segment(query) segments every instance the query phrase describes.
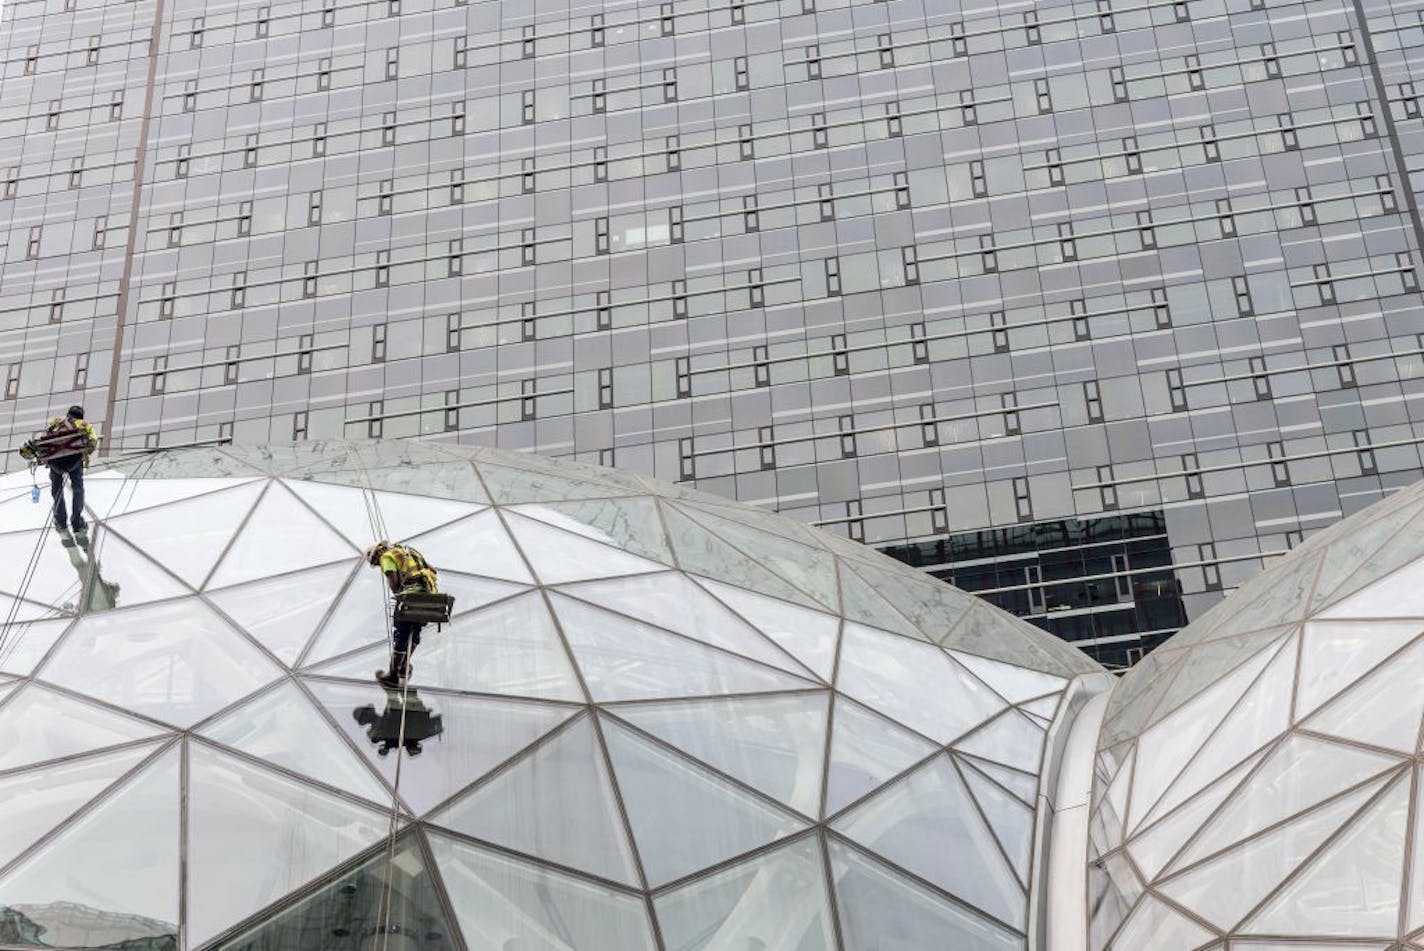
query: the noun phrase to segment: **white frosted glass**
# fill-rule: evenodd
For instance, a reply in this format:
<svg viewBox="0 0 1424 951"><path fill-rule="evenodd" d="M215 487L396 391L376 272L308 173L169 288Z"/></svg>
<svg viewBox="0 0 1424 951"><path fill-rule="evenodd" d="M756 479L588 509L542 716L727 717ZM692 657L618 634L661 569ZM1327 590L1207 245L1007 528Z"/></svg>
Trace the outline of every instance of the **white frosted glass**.
<svg viewBox="0 0 1424 951"><path fill-rule="evenodd" d="M839 696L835 700L827 791L826 813L830 815L863 796L935 751L935 744Z"/></svg>
<svg viewBox="0 0 1424 951"><path fill-rule="evenodd" d="M1148 880L1155 879L1188 839L1198 831L1209 816L1239 785L1243 777L1266 755L1264 751L1252 757L1178 808L1152 823L1129 840L1128 849Z"/></svg>
<svg viewBox="0 0 1424 951"><path fill-rule="evenodd" d="M1008 857L1022 884L1027 888L1033 835L1034 812L1020 801L966 764L961 771L964 780L980 807L989 825Z"/></svg>
<svg viewBox="0 0 1424 951"><path fill-rule="evenodd" d="M710 508L688 504L680 507L684 513L742 552L744 557L760 563L815 599L822 605L835 609L839 604L834 559L828 552L797 541L775 532L752 527L738 520L713 512Z"/></svg>
<svg viewBox="0 0 1424 951"><path fill-rule="evenodd" d="M833 671L841 620L837 617L710 579L698 579L700 584L822 679L829 681Z"/></svg>
<svg viewBox="0 0 1424 951"><path fill-rule="evenodd" d="M193 588L199 587L222 555L255 502L266 482L258 479L218 493L189 499L144 512L138 512L109 520L107 525L150 556L166 565ZM96 502L86 482L87 502L95 511L102 512L101 503ZM133 484L137 486L161 485L169 480L143 480Z"/></svg>
<svg viewBox="0 0 1424 951"><path fill-rule="evenodd" d="M322 522L302 503L278 482L272 482L208 580L207 587L225 587L256 579L277 576L343 559L357 554L355 547Z"/></svg>
<svg viewBox="0 0 1424 951"><path fill-rule="evenodd" d="M1306 623L1295 707L1295 718L1302 719L1364 675L1374 666L1424 632L1424 621L1357 620L1333 621L1315 620Z"/></svg>
<svg viewBox="0 0 1424 951"><path fill-rule="evenodd" d="M374 506L392 541L400 541L482 510L484 506L467 502L380 491L369 492L361 488L325 484L297 479L285 479L281 482L327 521L350 542L362 549L378 540L373 537L369 509Z"/></svg>
<svg viewBox="0 0 1424 951"><path fill-rule="evenodd" d="M524 584L532 584L534 579L524 559L515 547L496 512L491 509L415 537L409 543L419 550L438 571L446 570Z"/></svg>
<svg viewBox="0 0 1424 951"><path fill-rule="evenodd" d="M505 512L506 525L540 581L546 584L555 584L665 570L665 566L618 549L592 541L581 535L574 534L512 512Z"/></svg>
<svg viewBox="0 0 1424 951"><path fill-rule="evenodd" d="M1009 710L954 744L954 749L1007 765L1025 772L1037 773L1041 762L1045 733L1039 725L1017 710Z"/></svg>
<svg viewBox="0 0 1424 951"><path fill-rule="evenodd" d="M346 562L208 593L209 600L287 665L295 662L353 569L352 563Z"/></svg>
<svg viewBox="0 0 1424 951"><path fill-rule="evenodd" d="M1116 951L1153 948L1194 949L1208 942L1214 935L1199 924L1187 918L1150 894L1140 902L1119 931L1111 947Z"/></svg>
<svg viewBox="0 0 1424 951"><path fill-rule="evenodd" d="M1306 729L1413 754L1417 748L1421 721L1424 716L1424 638L1421 638L1356 684L1323 706L1302 724Z"/></svg>
<svg viewBox="0 0 1424 951"><path fill-rule="evenodd" d="M0 639L0 670L17 675L29 675L57 640L72 623L73 618L65 617L46 620L38 620L19 622L11 625ZM5 598L0 604L0 610L8 610L11 600Z"/></svg>
<svg viewBox="0 0 1424 951"><path fill-rule="evenodd" d="M1375 580L1334 604L1320 614L1323 619L1349 618L1395 618L1424 616L1424 559L1419 559ZM1405 535L1416 534L1407 531Z"/></svg>
<svg viewBox="0 0 1424 951"><path fill-rule="evenodd" d="M951 651L951 656L987 684L1010 703L1016 704L1062 690L1066 683L1063 678L1044 673L957 651Z"/></svg>
<svg viewBox="0 0 1424 951"><path fill-rule="evenodd" d="M29 684L16 692L0 709L0 768L5 770L121 744L157 735L162 729L149 723L75 699L37 684Z"/></svg>

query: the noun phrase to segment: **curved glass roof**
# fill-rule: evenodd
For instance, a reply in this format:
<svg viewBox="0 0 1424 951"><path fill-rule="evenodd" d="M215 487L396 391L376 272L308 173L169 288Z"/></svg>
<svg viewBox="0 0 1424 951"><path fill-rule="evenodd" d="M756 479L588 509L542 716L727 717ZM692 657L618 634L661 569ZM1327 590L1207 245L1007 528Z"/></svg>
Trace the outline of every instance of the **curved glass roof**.
<svg viewBox="0 0 1424 951"><path fill-rule="evenodd" d="M66 548L47 528L24 475L0 478L0 609L7 611L0 658L0 940L30 946L159 948L366 949L375 935L402 934L406 947L633 951L639 948L1025 948L1040 762L1068 678L1098 668L1074 649L926 575L792 521L624 473L488 450L378 443L161 452L88 473L92 540ZM359 552L378 534L410 541L440 570L441 587L458 599L452 623L423 633L409 693L383 690L370 679L388 658L385 584Z"/></svg>
<svg viewBox="0 0 1424 951"><path fill-rule="evenodd" d="M1422 482L1316 535L1144 659L1115 687L1100 737L1090 829L1090 946L1099 949L1221 947L1213 942L1232 937L1231 948L1412 948L1424 945L1424 624L1424 486Z"/></svg>

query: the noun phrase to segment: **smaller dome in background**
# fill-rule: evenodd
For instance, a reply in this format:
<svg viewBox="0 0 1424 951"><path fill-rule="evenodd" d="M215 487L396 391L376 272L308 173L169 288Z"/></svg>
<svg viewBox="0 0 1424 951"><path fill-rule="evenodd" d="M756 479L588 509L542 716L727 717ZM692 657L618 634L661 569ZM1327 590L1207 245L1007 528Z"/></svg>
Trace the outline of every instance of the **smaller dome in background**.
<svg viewBox="0 0 1424 951"><path fill-rule="evenodd" d="M378 928L384 888L394 891L391 920L422 949L452 948L455 930L471 948L633 951L644 948L864 949L1026 949L1042 860L1053 731L1065 729L1075 677L1102 671L1073 647L919 571L786 518L621 472L503 452L437 444L309 444L164 452L90 471L93 551L59 545L21 475L0 479L0 589L13 622L0 649L0 903L0 919L80 948L181 934L184 947L315 948ZM387 656L384 582L360 554L378 536L410 541L440 572L441 588L457 598L455 618L413 654L413 693L396 699L370 681Z"/></svg>
<svg viewBox="0 0 1424 951"><path fill-rule="evenodd" d="M1298 947L1266 940L1307 939L1301 948L1424 948L1424 616L1424 486L1421 482L1317 534L1153 652L1124 676L1109 698L1095 765L1089 835L1090 947L1095 951L1217 949L1227 937L1231 948L1261 951Z"/></svg>

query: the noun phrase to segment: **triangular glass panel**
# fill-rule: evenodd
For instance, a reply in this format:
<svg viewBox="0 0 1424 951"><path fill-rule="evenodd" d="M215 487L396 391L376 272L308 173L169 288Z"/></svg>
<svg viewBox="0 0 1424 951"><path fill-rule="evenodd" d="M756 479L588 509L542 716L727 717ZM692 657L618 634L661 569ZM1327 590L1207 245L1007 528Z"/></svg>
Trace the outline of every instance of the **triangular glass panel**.
<svg viewBox="0 0 1424 951"><path fill-rule="evenodd" d="M733 948L790 949L797 951L835 951L836 945L818 837L806 836L746 862L659 896L653 901L667 951L714 951Z"/></svg>
<svg viewBox="0 0 1424 951"><path fill-rule="evenodd" d="M1424 622L1417 620L1396 620L1371 619L1336 621L1315 620L1305 623L1295 707L1295 718L1302 719L1424 632Z"/></svg>
<svg viewBox="0 0 1424 951"><path fill-rule="evenodd" d="M224 951L254 951L258 949L295 949L312 947L315 942L328 951L356 949L367 936L420 936L424 948L453 948L456 929L446 916L435 880L414 834L402 834L391 855L382 844L364 861L333 876L297 902L274 912L259 913L250 928L210 947Z"/></svg>
<svg viewBox="0 0 1424 951"><path fill-rule="evenodd" d="M634 700L809 689L815 683L609 612L557 593L551 595L557 616L594 701Z"/></svg>
<svg viewBox="0 0 1424 951"><path fill-rule="evenodd" d="M798 831L807 824L669 751L645 741L606 717L603 722L603 735L649 885L656 887Z"/></svg>
<svg viewBox="0 0 1424 951"><path fill-rule="evenodd" d="M583 478L570 478L569 473L557 474L542 467L538 470L520 468L516 469L481 460L477 466L490 493L498 503L505 505L525 503L596 499L641 494L633 489L595 479Z"/></svg>
<svg viewBox="0 0 1424 951"><path fill-rule="evenodd" d="M527 586L504 581L471 576L449 571L439 572L438 581L439 590L456 598L452 614L459 616L505 598L528 590Z"/></svg>
<svg viewBox="0 0 1424 951"><path fill-rule="evenodd" d="M1412 834L1412 855L1409 893L1406 898L1407 902L1405 930L1412 933L1418 929L1424 929L1424 809L1416 804L1414 816L1414 826ZM1416 803L1424 800L1424 763L1416 767L1414 776ZM1419 938L1424 939L1424 934L1420 934Z"/></svg>
<svg viewBox="0 0 1424 951"><path fill-rule="evenodd" d="M594 500L543 503L517 506L514 510L527 516L669 566L675 563L666 541L655 502L650 498L611 498Z"/></svg>
<svg viewBox="0 0 1424 951"><path fill-rule="evenodd" d="M1208 636L1213 639L1224 635L1261 629L1301 620L1306 616L1322 555L1300 553L1291 558L1282 560L1277 566L1263 574L1259 586L1254 585L1245 598L1240 596L1247 593L1244 587L1233 596L1238 605Z"/></svg>
<svg viewBox="0 0 1424 951"><path fill-rule="evenodd" d="M951 656L1010 703L1015 704L1060 691L1067 683L1063 678L1041 672L951 650Z"/></svg>
<svg viewBox="0 0 1424 951"><path fill-rule="evenodd" d="M19 532L43 530L47 527L51 512L51 506L49 490L45 488L42 500L32 502L29 493L16 496L0 503L0 532Z"/></svg>
<svg viewBox="0 0 1424 951"><path fill-rule="evenodd" d="M1056 717L1061 697L1061 694L1056 693L1049 696L1039 698L1019 705L1020 709L1034 714L1050 721Z"/></svg>
<svg viewBox="0 0 1424 951"><path fill-rule="evenodd" d="M949 893L1016 929L1023 930L1027 914L1025 889L1000 851L993 835L980 819L974 802L949 757L940 755L832 822L837 831Z"/></svg>
<svg viewBox="0 0 1424 951"><path fill-rule="evenodd" d="M1008 792L968 765L961 767L961 775L998 841L1003 848L1021 883L1027 889L1034 824L1034 811Z"/></svg>
<svg viewBox="0 0 1424 951"><path fill-rule="evenodd" d="M1014 794L1019 800L1032 807L1036 801L1039 785L1039 778L1036 774L1020 770L956 751L956 758L977 770Z"/></svg>
<svg viewBox="0 0 1424 951"><path fill-rule="evenodd" d="M761 791L809 817L817 817L821 795L829 695L828 691L792 695L628 705L617 708L617 715L684 752Z"/></svg>
<svg viewBox="0 0 1424 951"><path fill-rule="evenodd" d="M1253 679L1260 669L1275 653L1283 639L1299 627L1293 625L1226 636L1199 644L1188 651L1174 652L1169 659L1180 665L1178 675L1169 682L1165 682L1147 698L1154 706L1147 721L1149 725L1162 720L1223 680L1235 677L1237 672L1249 667L1253 673L1246 680Z"/></svg>
<svg viewBox="0 0 1424 951"><path fill-rule="evenodd" d="M17 691L0 708L0 770L7 770L157 736L162 730L153 724L84 702L32 682Z"/></svg>
<svg viewBox="0 0 1424 951"><path fill-rule="evenodd" d="M819 677L828 682L833 672L841 618L709 579L698 579L698 583Z"/></svg>
<svg viewBox="0 0 1424 951"><path fill-rule="evenodd" d="M1399 765L1400 760L1386 755L1301 734L1289 734L1268 756L1260 769L1190 845L1174 866L1191 864L1291 816L1304 811L1358 783Z"/></svg>
<svg viewBox="0 0 1424 951"><path fill-rule="evenodd" d="M85 577L83 552L65 547L51 528L41 532L16 533L0 536L0 550L24 554L0 561L0 590L6 612L18 602L16 620L30 620L77 612L82 602L82 587ZM27 576L32 553L35 558L32 573Z"/></svg>
<svg viewBox="0 0 1424 951"><path fill-rule="evenodd" d="M415 815L423 815L517 754L576 713L578 708L525 701L459 696L412 688L390 692L373 683L364 685L337 683L310 679L306 685L371 764L394 787L398 758L381 752L383 747L393 751L404 737L406 754L400 764L400 794Z"/></svg>
<svg viewBox="0 0 1424 951"><path fill-rule="evenodd" d="M198 731L211 740L309 777L329 786L377 803L388 802L391 794L360 761L359 755L343 740L294 683L285 680L273 690L266 691Z"/></svg>
<svg viewBox="0 0 1424 951"><path fill-rule="evenodd" d="M1113 940L1111 947L1115 951L1144 948L1198 949L1217 936L1198 923L1188 918L1152 894L1147 894L1137 905Z"/></svg>
<svg viewBox="0 0 1424 951"><path fill-rule="evenodd" d="M973 949L977 951L1022 951L1025 945L1023 936L959 903L949 901L898 872L833 838L828 846L844 947L851 949Z"/></svg>
<svg viewBox="0 0 1424 951"><path fill-rule="evenodd" d="M0 824L0 868L8 864L27 847L137 765L155 751L155 744L150 743L98 754L0 778L0 800L5 803L6 822Z"/></svg>
<svg viewBox="0 0 1424 951"><path fill-rule="evenodd" d="M196 589L202 584L231 542L267 482L257 479L223 491L108 520L105 524L154 559L167 566L189 585Z"/></svg>
<svg viewBox="0 0 1424 951"><path fill-rule="evenodd" d="M534 584L534 579L527 565L509 537L497 513L491 509L415 537L410 541L439 572L450 571L524 584Z"/></svg>
<svg viewBox="0 0 1424 951"><path fill-rule="evenodd" d="M62 547L70 568L68 576L72 584L73 600L60 605L64 609L83 613L108 610L120 605L129 606L193 593L191 589L104 526L98 526L93 537L92 548L86 549L76 545Z"/></svg>
<svg viewBox="0 0 1424 951"><path fill-rule="evenodd" d="M231 588L208 592L209 600L285 664L293 665L353 569L351 562L343 562L277 578L259 581Z"/></svg>
<svg viewBox="0 0 1424 951"><path fill-rule="evenodd" d="M758 592L776 598L812 607L820 607L810 597L711 533L663 499L658 503L678 564L683 570Z"/></svg>
<svg viewBox="0 0 1424 951"><path fill-rule="evenodd" d="M847 622L844 627L837 686L846 694L940 743L947 743L983 723L1005 707L1004 702L976 678L957 664L939 647Z"/></svg>
<svg viewBox="0 0 1424 951"><path fill-rule="evenodd" d="M362 489L301 480L283 480L283 484L292 491L332 525L355 546L362 549L380 539L373 537L370 514L372 507L394 542L406 539L480 511L484 506L441 498L380 491L368 492Z"/></svg>
<svg viewBox="0 0 1424 951"><path fill-rule="evenodd" d="M1130 912L1141 895L1143 888L1130 864L1119 851L1088 864L1089 936L1089 948L1102 949Z"/></svg>
<svg viewBox="0 0 1424 951"><path fill-rule="evenodd" d="M1110 694L1098 744L1098 749L1105 749L1116 744L1135 740L1146 724L1165 691L1182 671L1182 660L1190 651L1172 649L1170 640L1167 645L1158 648L1148 654L1123 675Z"/></svg>
<svg viewBox="0 0 1424 951"><path fill-rule="evenodd" d="M904 616L869 583L842 564L839 575L845 618L919 640L928 641L928 637Z"/></svg>
<svg viewBox="0 0 1424 951"><path fill-rule="evenodd" d="M231 493L219 496L215 493L242 487L251 491L249 498L253 498L266 480L249 478L170 478L104 479L90 475L86 480L86 508L102 521L119 520L130 514L160 506L181 505L190 500L203 504L236 505L245 513L246 509L238 500L244 496Z"/></svg>
<svg viewBox="0 0 1424 951"><path fill-rule="evenodd" d="M227 552L208 580L207 587L226 587L257 579L289 574L295 571L341 560L357 553L354 547L321 521L279 482L272 482Z"/></svg>
<svg viewBox="0 0 1424 951"><path fill-rule="evenodd" d="M290 479L342 485L364 489L372 484L384 491L459 500L482 505L491 501L475 476L473 466L467 461L422 461L373 469L367 472L355 467L349 471L334 471L323 465L307 467L284 473Z"/></svg>
<svg viewBox="0 0 1424 951"><path fill-rule="evenodd" d="M1313 610L1335 597L1336 591L1347 578L1383 548L1395 534L1401 532L1419 512L1424 503L1416 500L1387 518L1376 518L1344 533L1328 546L1311 603Z"/></svg>
<svg viewBox="0 0 1424 951"><path fill-rule="evenodd" d="M874 562L858 561L848 565L850 570L879 592L927 638L937 642L944 638L960 619L977 601L973 596L942 582L928 574L897 563L881 564L878 557Z"/></svg>
<svg viewBox="0 0 1424 951"><path fill-rule="evenodd" d="M1290 821L1256 838L1248 840L1225 854L1171 878L1157 886L1165 895L1223 930L1230 929L1346 822L1385 782L1381 779Z"/></svg>
<svg viewBox="0 0 1424 951"><path fill-rule="evenodd" d="M1297 642L1293 636L1284 645L1189 762L1157 803L1149 817L1157 815L1173 807L1233 767L1247 756L1283 734L1290 726L1290 709L1297 655Z"/></svg>
<svg viewBox="0 0 1424 951"><path fill-rule="evenodd" d="M187 778L186 905L188 942L197 945L385 837L389 829L390 813L363 806L193 742L190 746Z"/></svg>
<svg viewBox="0 0 1424 951"><path fill-rule="evenodd" d="M587 582L561 587L564 593L801 676L810 675L806 668L735 615L726 607L680 572L661 572L654 574Z"/></svg>
<svg viewBox="0 0 1424 951"><path fill-rule="evenodd" d="M1418 745L1421 720L1424 715L1424 638L1421 638L1322 707L1302 723L1303 728L1326 734L1396 750L1413 755Z"/></svg>
<svg viewBox="0 0 1424 951"><path fill-rule="evenodd" d="M831 747L829 773L826 779L826 815L832 815L936 751L933 743L841 696L837 696L831 724Z"/></svg>
<svg viewBox="0 0 1424 951"><path fill-rule="evenodd" d="M196 722L280 676L283 669L195 597L82 617L40 668L39 677L123 708L180 726Z"/></svg>
<svg viewBox="0 0 1424 951"><path fill-rule="evenodd" d="M542 951L654 951L656 946L642 897L615 888L518 860L433 832L429 836L431 850L463 932L466 946L473 949L538 949Z"/></svg>
<svg viewBox="0 0 1424 951"><path fill-rule="evenodd" d="M179 759L177 743L103 797L0 878L0 894L8 908L22 910L36 934L57 937L64 947L77 912L91 926L79 937L86 947L104 947L126 942L152 941L151 947L176 947L159 939L176 940L178 930L180 811Z"/></svg>
<svg viewBox="0 0 1424 951"><path fill-rule="evenodd" d="M52 605L32 600L0 593L0 615L12 618L8 629L13 630L19 625L43 620L60 618L69 619L78 609L80 591L76 584L65 593L64 597ZM0 661L6 659L0 656Z"/></svg>
<svg viewBox="0 0 1424 951"><path fill-rule="evenodd" d="M1138 748L1138 759L1130 806L1131 826L1139 826L1172 781L1203 744L1274 655L1275 650L1259 653L1197 694L1195 698L1165 719L1160 719L1142 735Z"/></svg>
<svg viewBox="0 0 1424 951"><path fill-rule="evenodd" d="M825 608L838 612L840 606L834 557L823 549L793 540L785 535L759 529L719 514L709 508L685 502L681 507L684 513L744 553L745 557L758 561L802 591L810 595ZM768 519L773 520L780 517L768 514Z"/></svg>
<svg viewBox="0 0 1424 951"><path fill-rule="evenodd" d="M599 741L589 717L583 717L429 819L435 824L545 860L636 887L639 883L634 857Z"/></svg>
<svg viewBox="0 0 1424 951"><path fill-rule="evenodd" d="M391 635L388 620L391 603L389 587L383 575L360 561L354 575L350 576L349 562L346 569L350 580L342 587L340 581L331 596L336 602L310 646L300 658L300 665L307 667L371 644L389 644Z"/></svg>
<svg viewBox="0 0 1424 951"><path fill-rule="evenodd" d="M666 570L664 565L588 539L584 537L508 511L505 515L507 526L538 577L544 584L555 584Z"/></svg>
<svg viewBox="0 0 1424 951"><path fill-rule="evenodd" d="M1010 709L956 742L953 747L957 751L967 753L1029 773L1038 774L1041 765L1042 753L1046 735L1044 729L1031 719L1016 709Z"/></svg>
<svg viewBox="0 0 1424 951"><path fill-rule="evenodd" d="M1266 905L1254 914L1241 930L1245 933L1376 937L1396 935L1404 870L1406 821L1411 797L1408 774L1400 776L1341 833L1279 889Z"/></svg>
<svg viewBox="0 0 1424 951"><path fill-rule="evenodd" d="M0 671L10 674L25 676L31 674L50 649L73 622L72 618L65 617L45 620L22 621L11 625L0 639ZM8 605L0 605L1 611Z"/></svg>

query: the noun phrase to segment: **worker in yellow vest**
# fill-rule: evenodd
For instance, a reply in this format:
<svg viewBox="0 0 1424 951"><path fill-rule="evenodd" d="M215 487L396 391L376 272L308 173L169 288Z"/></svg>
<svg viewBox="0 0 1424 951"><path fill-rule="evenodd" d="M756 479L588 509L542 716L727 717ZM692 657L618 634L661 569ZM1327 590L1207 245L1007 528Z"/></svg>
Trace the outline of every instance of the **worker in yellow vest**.
<svg viewBox="0 0 1424 951"><path fill-rule="evenodd" d="M74 533L81 536L87 529L84 513L85 496L84 470L88 465L90 456L100 441L92 425L85 420L83 406L73 405L67 411L65 416L51 419L44 432L21 449L21 455L33 461L45 463L49 467L53 505L52 512L55 531L67 536L71 526ZM72 498L72 513L66 506L63 490L66 477L70 483Z"/></svg>
<svg viewBox="0 0 1424 951"><path fill-rule="evenodd" d="M380 569L386 578L392 593L398 595L411 592L437 593L437 573L413 547L381 541L367 549L366 557L369 564ZM385 687L396 688L408 676L410 655L419 644L423 623L395 622L391 662L388 670L376 672L375 679Z"/></svg>

